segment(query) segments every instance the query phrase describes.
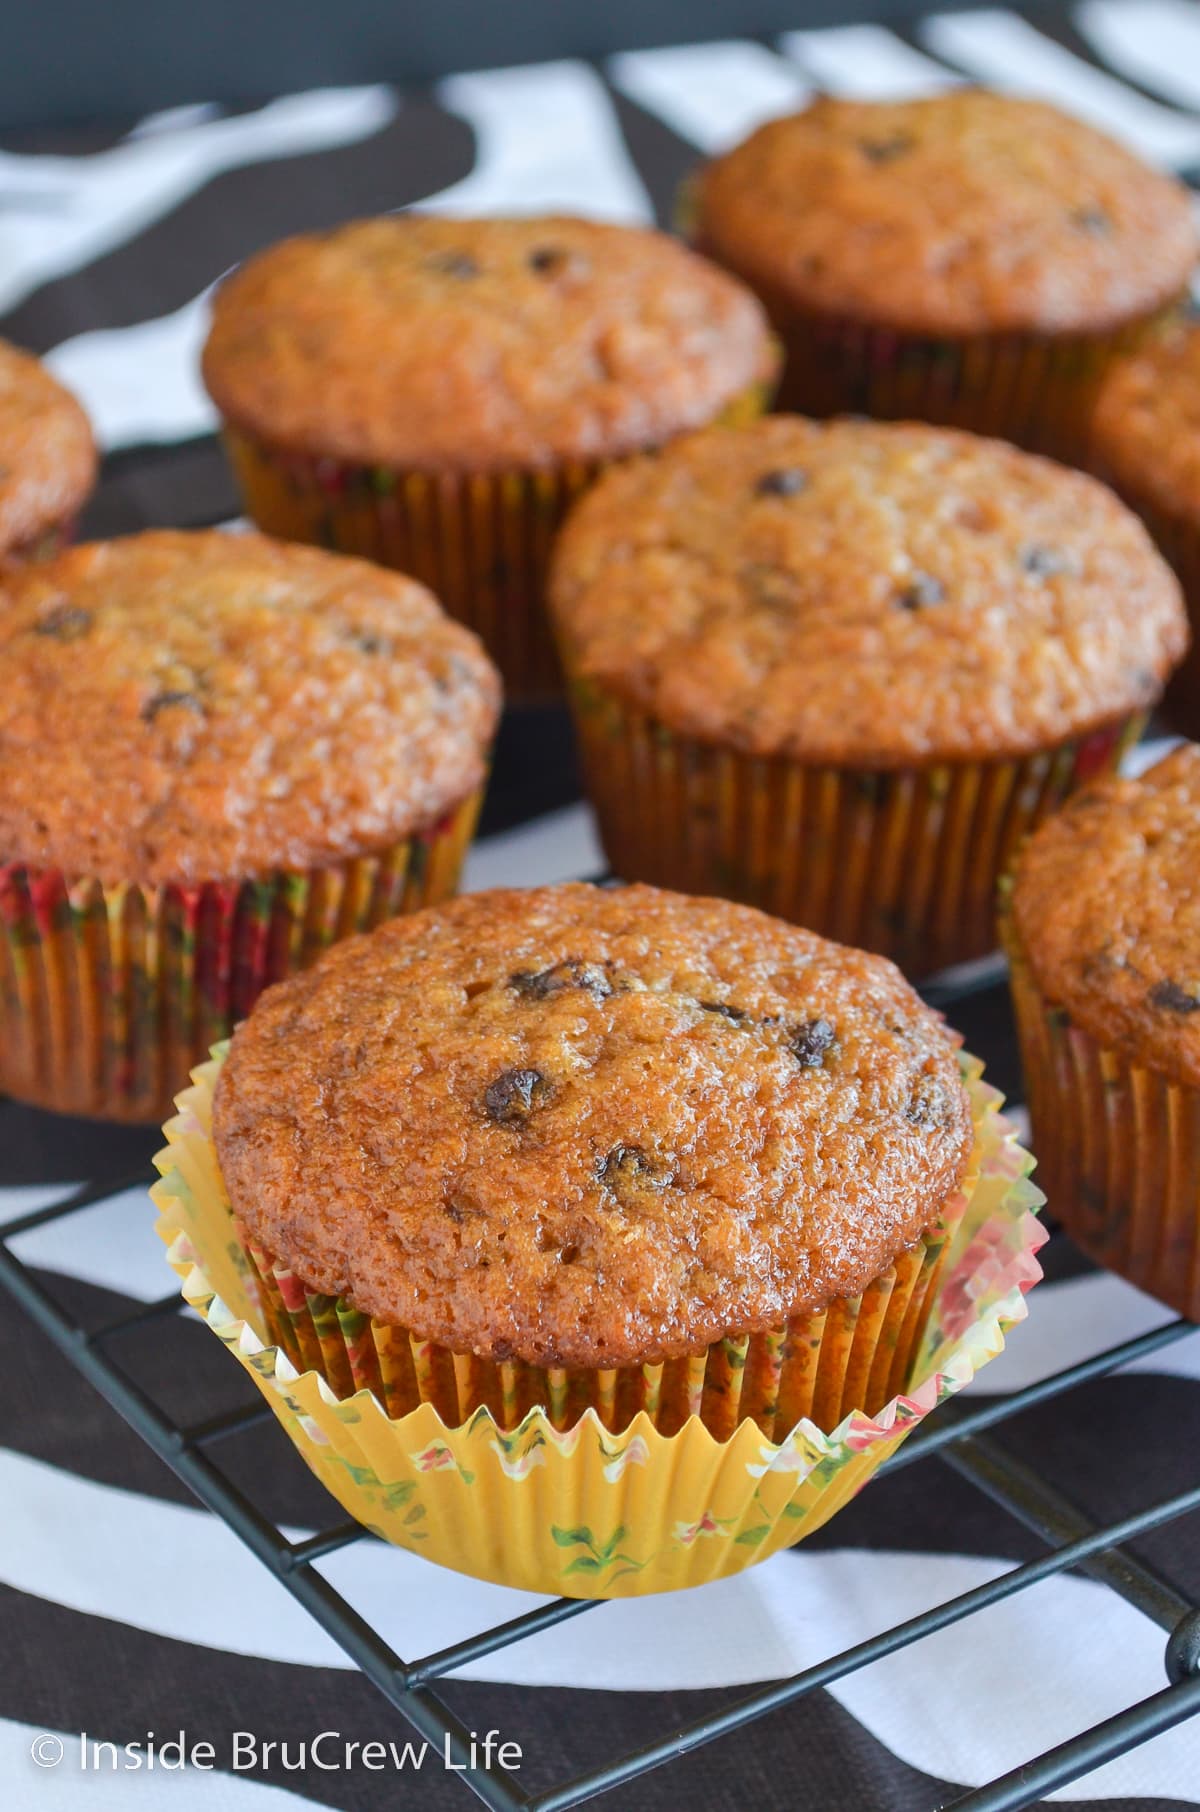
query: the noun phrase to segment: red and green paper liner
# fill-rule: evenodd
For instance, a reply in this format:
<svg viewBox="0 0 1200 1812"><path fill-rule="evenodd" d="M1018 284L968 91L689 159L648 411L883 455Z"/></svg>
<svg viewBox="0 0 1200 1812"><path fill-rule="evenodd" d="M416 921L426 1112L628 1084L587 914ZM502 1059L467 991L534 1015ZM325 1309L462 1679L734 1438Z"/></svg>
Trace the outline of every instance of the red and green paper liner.
<svg viewBox="0 0 1200 1812"><path fill-rule="evenodd" d="M756 1388L743 1382L735 1416L699 1394L696 1411L671 1433L644 1404L626 1422L619 1401L610 1411L602 1374L594 1374L586 1406L566 1415L539 1403L505 1427L515 1405L480 1406L458 1421L440 1413L453 1386L446 1377L412 1408L389 1414L388 1387L359 1382L364 1333L353 1317L345 1330L319 1299L294 1358L283 1347L234 1224L211 1140L211 1101L222 1052L180 1097L154 1191L162 1236L186 1298L250 1374L305 1460L347 1512L385 1539L472 1576L540 1593L585 1597L647 1594L730 1575L817 1530L845 1503L937 1404L966 1385L1003 1346L1006 1330L1025 1315L1024 1294L1042 1274L1034 1254L1045 1237L1035 1217L1042 1197L1029 1180L1031 1164L972 1058L961 1060L977 1123L977 1171L947 1215L946 1237L915 1336L907 1345L908 1309L879 1317L870 1354L853 1333L853 1304L835 1305L831 1338L842 1374L837 1416L824 1422L778 1408L768 1423L752 1412ZM727 1384L735 1361L724 1341L705 1354L706 1384ZM892 1393L873 1415L854 1402L886 1375ZM458 1362L439 1348L429 1355L429 1373ZM414 1379L424 1364L417 1341L408 1341Z"/></svg>
<svg viewBox="0 0 1200 1812"><path fill-rule="evenodd" d="M249 515L264 531L283 539L319 545L408 573L428 585L448 612L479 635L500 669L510 702L560 696L563 682L543 600L552 543L571 504L614 462L602 460L564 461L548 469L463 474L356 465L321 456L289 453L227 422L225 443ZM771 387L759 383L729 403L715 419L733 425L755 419L767 405Z"/></svg>
<svg viewBox="0 0 1200 1812"><path fill-rule="evenodd" d="M757 757L677 734L588 680L570 688L588 790L610 867L624 879L739 900L845 943L888 955L910 974L921 975L986 954L996 947L995 888L1024 836L1081 784L1114 770L1144 727L1141 713L1079 739L1019 758L880 770L807 764L787 758Z"/></svg>
<svg viewBox="0 0 1200 1812"><path fill-rule="evenodd" d="M1002 923L1039 1175L1055 1217L1086 1254L1189 1319L1200 1321L1200 1092L1103 1044L1071 1019L1070 1013L1043 993L1016 930L1010 905L1005 907Z"/></svg>
<svg viewBox="0 0 1200 1812"><path fill-rule="evenodd" d="M428 828L373 855L252 881L178 885L104 884L98 879L0 862L0 1092L56 1111L116 1120L160 1122L192 1068L244 1016L265 986L312 962L335 940L453 895L482 797L477 791Z"/></svg>

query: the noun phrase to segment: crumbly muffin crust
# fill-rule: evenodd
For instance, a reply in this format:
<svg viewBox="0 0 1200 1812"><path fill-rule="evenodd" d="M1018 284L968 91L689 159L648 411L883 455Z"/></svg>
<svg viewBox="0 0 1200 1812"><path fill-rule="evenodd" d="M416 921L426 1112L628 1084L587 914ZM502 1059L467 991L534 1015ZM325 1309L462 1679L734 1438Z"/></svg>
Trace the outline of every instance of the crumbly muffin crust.
<svg viewBox="0 0 1200 1812"><path fill-rule="evenodd" d="M0 555L17 550L74 516L94 484L97 456L88 419L74 396L35 358L0 339Z"/></svg>
<svg viewBox="0 0 1200 1812"><path fill-rule="evenodd" d="M774 373L776 357L760 305L738 282L662 234L566 217L472 220L396 214L282 242L247 262L218 292L202 369L209 389L226 419L284 449L366 463L460 472L533 468L642 450L711 420L725 405Z"/></svg>
<svg viewBox="0 0 1200 1812"><path fill-rule="evenodd" d="M1193 1087L1200 1086L1200 746L1185 743L1138 779L1114 779L1081 793L1037 831L1023 851L1013 879L1012 910L1019 943L1043 995L1069 1013L1099 1044L1122 1049L1136 1061Z"/></svg>
<svg viewBox="0 0 1200 1812"><path fill-rule="evenodd" d="M774 417L741 429L710 429L605 475L572 513L558 546L550 593L568 669L681 733L758 754L881 767L1029 752L1113 721L1156 698L1188 640L1179 587L1138 520L1098 482L998 442L924 426Z"/></svg>
<svg viewBox="0 0 1200 1812"><path fill-rule="evenodd" d="M1134 353L1112 365L1098 393L1091 423L1091 448L1095 463L1121 490L1189 523L1200 521L1200 323L1192 320L1171 322Z"/></svg>
<svg viewBox="0 0 1200 1812"><path fill-rule="evenodd" d="M312 971L268 991L235 1037L216 1089L213 1135L234 1211L255 1239L312 1286L461 1352L583 1366L641 1363L765 1326L861 1288L932 1226L968 1164L974 1133L951 1036L887 961L832 944L745 907L637 886L610 890L577 885L472 895L339 945Z"/></svg>
<svg viewBox="0 0 1200 1812"><path fill-rule="evenodd" d="M0 598L0 858L114 881L177 882L244 878L366 854L434 821L479 784L499 706L499 680L474 636L445 617L431 594L414 581L361 562L245 534L154 532L81 547L10 577Z"/></svg>
<svg viewBox="0 0 1200 1812"><path fill-rule="evenodd" d="M714 257L761 291L801 310L887 326L902 332L954 336L1002 330L1047 333L1102 331L1152 312L1182 290L1198 253L1197 232L1186 188L1149 168L1109 137L1041 102L968 89L897 104L821 98L801 114L770 122L706 168L699 181L697 240Z"/></svg>

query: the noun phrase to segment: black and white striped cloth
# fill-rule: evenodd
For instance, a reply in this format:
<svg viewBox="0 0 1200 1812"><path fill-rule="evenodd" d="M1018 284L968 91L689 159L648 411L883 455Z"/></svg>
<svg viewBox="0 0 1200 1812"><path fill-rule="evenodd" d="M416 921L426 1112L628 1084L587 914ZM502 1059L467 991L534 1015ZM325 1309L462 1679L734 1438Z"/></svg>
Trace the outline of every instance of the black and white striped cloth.
<svg viewBox="0 0 1200 1812"><path fill-rule="evenodd" d="M200 104L144 119L129 130L9 136L0 149L0 332L40 352L88 404L106 455L102 485L84 524L90 534L231 520L238 508L195 369L211 284L246 254L283 234L412 204L458 213L552 209L663 223L688 165L819 90L876 98L924 93L965 79L1044 96L1098 123L1165 168L1200 174L1200 5L1191 0L1084 0L1069 13L1028 17L1000 9L924 17L904 33L864 25L615 56L601 68L574 62L456 75L424 95L376 87L297 95L238 112ZM455 1776L222 1769L233 1728L293 1743L332 1728L349 1740L395 1736L399 1721L328 1639L11 1308L0 1307L0 1778L13 1805L51 1812L141 1804L219 1812L295 1812L305 1800L356 1809L406 1803L437 1811L471 1803ZM816 1538L735 1579L674 1598L613 1603L464 1668L446 1690L465 1722L523 1742L525 1788L563 1778L720 1704L730 1688L780 1677L1037 1553L1036 1543L950 1472L927 1464L881 1480ZM620 1808L929 1809L1161 1687L1163 1635L1105 1588L1075 1576L1058 1578L851 1676L793 1708L610 1796ZM1139 1367L1025 1418L1004 1437L1095 1516L1112 1518L1195 1481L1200 1405L1200 1332ZM509 721L469 885L565 878L600 866L561 714L548 710ZM425 1653L517 1614L533 1600L432 1568L407 1554L364 1543L323 1567L403 1654ZM1004 1392L1170 1318L1160 1306L1078 1260L1058 1237L1027 1322L980 1384ZM135 1191L22 1239L16 1248L88 1319L161 1294L169 1279L144 1196ZM84 1177L120 1173L154 1149L149 1135L75 1126L0 1104L0 1220L43 1203ZM1200 1805L1200 1727L1182 1726L1053 1796L1089 1808ZM179 1731L216 1747L218 1772L165 1777L80 1776L70 1757L54 1772L34 1767L29 1744L41 1730L123 1741ZM128 1337L184 1419L229 1403L233 1367L205 1329L183 1322ZM261 1501L298 1532L327 1524L332 1507L286 1446L254 1434L230 1451L235 1475L267 1477ZM1143 1544L1156 1566L1200 1602L1200 1531L1194 1518ZM1017 1088L1008 1027L987 1013L959 1016L1002 1087Z"/></svg>

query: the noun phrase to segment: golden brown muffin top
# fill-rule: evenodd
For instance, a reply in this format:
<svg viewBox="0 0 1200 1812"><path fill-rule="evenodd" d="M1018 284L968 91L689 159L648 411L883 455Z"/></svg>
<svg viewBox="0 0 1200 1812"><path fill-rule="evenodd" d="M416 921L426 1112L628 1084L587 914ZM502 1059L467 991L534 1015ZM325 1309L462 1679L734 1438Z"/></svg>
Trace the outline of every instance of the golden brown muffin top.
<svg viewBox="0 0 1200 1812"><path fill-rule="evenodd" d="M1040 102L964 88L922 100L891 103L820 99L799 115L770 122L703 171L698 188L698 242L747 281L799 309L925 334L960 335L1000 330L1048 333L1100 331L1153 311L1182 290L1200 248L1188 192L1100 132Z"/></svg>
<svg viewBox="0 0 1200 1812"><path fill-rule="evenodd" d="M209 532L154 532L84 546L12 576L0 598L0 858L118 881L161 882L247 878L366 854L430 823L479 784L498 711L499 681L475 637L445 617L431 594L414 581L366 563L260 537Z"/></svg>
<svg viewBox="0 0 1200 1812"><path fill-rule="evenodd" d="M544 467L566 459L591 460L644 449L711 420L728 403L774 372L776 356L759 303L736 281L660 233L564 217L471 220L395 214L285 241L249 260L218 292L203 366L206 383L224 416L276 446L363 463L462 471Z"/></svg>
<svg viewBox="0 0 1200 1812"><path fill-rule="evenodd" d="M571 514L559 543L550 591L570 670L681 733L758 754L881 767L1031 751L1108 722L1154 699L1187 642L1179 587L1137 519L1098 482L1002 443L916 424L824 423L780 415L740 429L709 429L605 475Z"/></svg>
<svg viewBox="0 0 1200 1812"><path fill-rule="evenodd" d="M0 554L19 549L76 513L89 493L95 480L97 458L88 418L74 396L35 358L0 339Z"/></svg>
<svg viewBox="0 0 1200 1812"><path fill-rule="evenodd" d="M1119 488L1193 524L1200 516L1200 323L1178 320L1154 335L1140 350L1115 363L1101 385L1091 425L1093 454L1097 463Z"/></svg>
<svg viewBox="0 0 1200 1812"><path fill-rule="evenodd" d="M1079 794L1035 833L1022 852L1013 880L1012 909L1019 940L1041 991L1103 1045L1122 1049L1138 1062L1192 1086L1200 1086L1200 746L1185 743L1138 779L1113 779Z"/></svg>
<svg viewBox="0 0 1200 1812"><path fill-rule="evenodd" d="M216 1090L213 1135L233 1208L254 1238L311 1286L459 1351L580 1367L640 1363L766 1326L860 1289L932 1225L965 1172L974 1138L952 1037L888 961L835 945L749 908L637 886L610 890L574 885L473 895L339 945L313 971L268 991L235 1037Z"/></svg>

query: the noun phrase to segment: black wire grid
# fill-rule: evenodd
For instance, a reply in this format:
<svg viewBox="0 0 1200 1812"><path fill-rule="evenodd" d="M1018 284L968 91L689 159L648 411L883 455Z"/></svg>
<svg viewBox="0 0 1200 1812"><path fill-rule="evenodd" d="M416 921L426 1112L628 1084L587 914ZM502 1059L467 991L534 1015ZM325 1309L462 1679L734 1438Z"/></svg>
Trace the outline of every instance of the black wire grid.
<svg viewBox="0 0 1200 1812"><path fill-rule="evenodd" d="M219 1516L334 1640L409 1724L465 1769L460 1778L492 1812L562 1812L782 1708L799 1704L807 1694L1060 1573L1076 1569L1116 1591L1165 1631L1164 1685L1154 1694L951 1803L966 1812L1014 1812L1200 1712L1200 1610L1126 1545L1200 1508L1200 1485L1100 1527L1036 1472L990 1437L992 1431L1088 1382L1163 1349L1196 1330L1178 1320L1077 1364L1020 1392L965 1409L950 1401L886 1465L949 1467L1046 1543L1045 1554L796 1674L739 1698L720 1712L665 1731L660 1739L540 1792L527 1793L500 1767L468 1767L470 1735L436 1688L439 1680L457 1668L594 1608L592 1602L562 1599L419 1659L403 1659L316 1569L315 1563L359 1541L376 1539L356 1522L337 1522L302 1541L290 1541L223 1470L216 1456L227 1437L273 1418L266 1401L228 1409L183 1427L151 1399L118 1357L122 1336L185 1310L178 1289L98 1328L85 1330L11 1249L9 1241L33 1229L62 1220L154 1177L149 1171L86 1186L60 1203L27 1214L0 1229L0 1280L60 1350L212 1512ZM1013 1046L1003 974L994 966L968 981L946 978L926 989L928 999L951 1011L971 1000L1001 1022L1009 1060Z"/></svg>

